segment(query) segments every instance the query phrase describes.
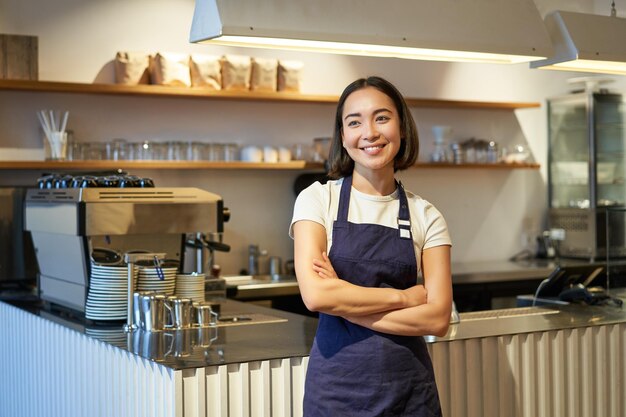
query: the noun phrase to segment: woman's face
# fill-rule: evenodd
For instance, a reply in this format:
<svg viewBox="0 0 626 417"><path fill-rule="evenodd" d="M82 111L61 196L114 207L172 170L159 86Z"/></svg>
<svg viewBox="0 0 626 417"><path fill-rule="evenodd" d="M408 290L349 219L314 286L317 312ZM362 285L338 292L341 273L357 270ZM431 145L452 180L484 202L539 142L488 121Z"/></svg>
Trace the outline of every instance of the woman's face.
<svg viewBox="0 0 626 417"><path fill-rule="evenodd" d="M355 163L355 169L362 169L377 170L385 168L393 168L394 159L400 148L401 138L400 118L397 110L391 98L374 87L366 87L350 94L344 104L342 118L342 134L343 146Z"/></svg>

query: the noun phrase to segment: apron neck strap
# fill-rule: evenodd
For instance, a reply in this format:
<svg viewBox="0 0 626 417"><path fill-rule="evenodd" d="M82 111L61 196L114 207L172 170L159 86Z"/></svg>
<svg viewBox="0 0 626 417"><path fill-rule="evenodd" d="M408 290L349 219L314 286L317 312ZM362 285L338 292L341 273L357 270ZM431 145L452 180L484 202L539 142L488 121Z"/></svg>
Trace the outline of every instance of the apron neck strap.
<svg viewBox="0 0 626 417"><path fill-rule="evenodd" d="M349 203L351 191L352 181L352 175L343 178L340 196L338 211L338 215L337 220L339 221L346 222L348 218Z"/></svg>
<svg viewBox="0 0 626 417"><path fill-rule="evenodd" d="M343 178L340 196L337 221L347 221L348 217L349 206L352 183L352 175ZM408 206L408 201L402 184L396 180L396 186L398 191L399 203L399 207L398 220L400 225L407 224L410 226L410 214Z"/></svg>
<svg viewBox="0 0 626 417"><path fill-rule="evenodd" d="M408 205L408 200L405 193L404 188L401 182L396 181L397 185L399 200L398 228L400 238L407 239L412 239L411 228L410 213Z"/></svg>

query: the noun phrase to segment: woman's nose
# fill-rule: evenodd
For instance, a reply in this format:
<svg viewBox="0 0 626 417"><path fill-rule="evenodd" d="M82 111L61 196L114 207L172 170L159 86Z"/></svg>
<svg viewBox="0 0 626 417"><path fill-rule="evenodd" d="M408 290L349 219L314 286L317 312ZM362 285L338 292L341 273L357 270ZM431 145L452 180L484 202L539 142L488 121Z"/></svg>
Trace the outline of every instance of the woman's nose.
<svg viewBox="0 0 626 417"><path fill-rule="evenodd" d="M375 139L378 135L378 131L375 123L371 122L368 122L363 124L363 137L366 139L370 140Z"/></svg>

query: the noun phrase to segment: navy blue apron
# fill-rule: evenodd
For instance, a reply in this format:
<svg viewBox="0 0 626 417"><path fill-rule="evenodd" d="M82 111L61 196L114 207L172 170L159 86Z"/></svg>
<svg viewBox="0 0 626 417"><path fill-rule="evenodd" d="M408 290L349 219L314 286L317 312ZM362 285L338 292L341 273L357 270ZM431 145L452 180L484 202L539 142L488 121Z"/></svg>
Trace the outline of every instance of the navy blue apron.
<svg viewBox="0 0 626 417"><path fill-rule="evenodd" d="M363 417L374 416L441 416L441 410L431 362L424 339L420 337L390 335L368 329L347 321L340 317L320 313L317 332L310 355L305 385L304 406L304 417L338 417L345 416ZM347 222L352 180L352 176L344 178L342 184L337 219L333 225L332 244L329 257L338 276L356 285L368 287L389 287L405 289L416 284L418 270L410 228L410 217L406 195L401 185L397 184L399 197L399 229L373 224L358 224Z"/></svg>

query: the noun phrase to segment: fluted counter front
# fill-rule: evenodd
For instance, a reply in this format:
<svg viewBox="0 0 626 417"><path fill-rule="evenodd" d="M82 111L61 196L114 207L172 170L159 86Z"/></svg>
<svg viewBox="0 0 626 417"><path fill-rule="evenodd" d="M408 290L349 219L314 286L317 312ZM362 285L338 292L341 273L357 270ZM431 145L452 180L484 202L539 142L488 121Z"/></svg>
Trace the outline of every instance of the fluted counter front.
<svg viewBox="0 0 626 417"><path fill-rule="evenodd" d="M19 307L0 302L0 318L5 328L0 343L0 416L257 416L299 416L308 354L317 324L315 319L233 301L223 301L222 316L244 315L255 318L255 324L235 323L218 327L167 332L145 332L139 329L127 335L119 324L114 326L88 324L56 311L48 311L35 306Z"/></svg>
<svg viewBox="0 0 626 417"><path fill-rule="evenodd" d="M29 306L15 306L0 302L0 319L5 329L0 344L0 416L300 416L308 354L317 324L315 319L233 301L224 301L221 314L247 314L257 317L257 324L231 325L199 330L153 333L138 331L127 334L118 326L87 325L60 313ZM567 306L554 310L515 310L461 314L461 323L452 325L444 338L426 337L434 365L444 416L573 416L616 417L626 415L626 313L618 307Z"/></svg>

